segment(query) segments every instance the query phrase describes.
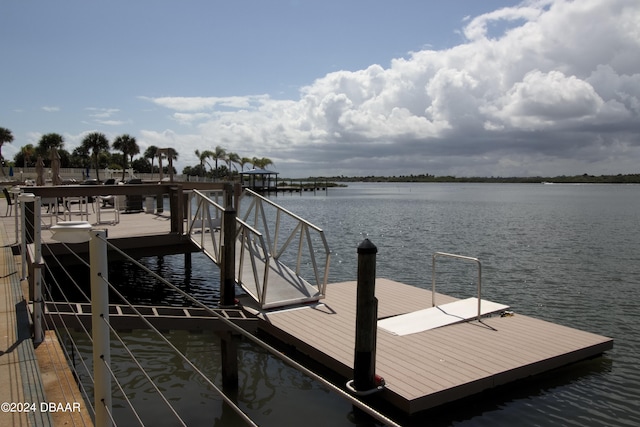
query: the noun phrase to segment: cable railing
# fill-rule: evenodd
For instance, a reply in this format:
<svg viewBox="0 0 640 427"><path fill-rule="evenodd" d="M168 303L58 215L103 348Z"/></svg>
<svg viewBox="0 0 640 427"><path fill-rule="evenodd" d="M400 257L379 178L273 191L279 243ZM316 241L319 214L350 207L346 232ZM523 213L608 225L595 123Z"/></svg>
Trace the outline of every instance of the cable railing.
<svg viewBox="0 0 640 427"><path fill-rule="evenodd" d="M128 397L127 384L123 384L114 370L109 357L99 357L92 360L73 356L82 352L73 338L78 333L95 346L95 322L92 331L82 326L79 331L74 331L61 317L59 322L48 322L47 317L42 315L43 330L55 330L61 342L66 343L63 347L66 359L72 362L75 378L86 378L92 386L98 382L93 372L100 364L108 374L108 382L115 384L117 390L113 393L121 400L121 406L129 408L130 414L127 418L127 425L133 421L145 425L136 408L136 402ZM219 314L211 308L140 263L109 242L105 235L91 232L91 237L97 244L115 251L166 287L179 294L194 305L207 310L209 314L225 324L233 333L244 336L253 343L265 349L271 354L346 399L365 412L388 425L396 425L395 423L313 372ZM167 339L166 334L153 326L135 307L122 292L108 280L108 273L104 272L97 276L102 285L125 304L141 319L147 322L149 330L153 331L158 340L169 346L174 354L209 387L248 425L256 425L237 403L222 390L213 381L180 350ZM90 298L83 286L75 280L71 272L58 257L54 251L48 251L48 258L65 273L61 279L53 273L51 265L38 258L38 253L42 257L40 247L42 239L33 239L35 261L43 264L43 268L47 273L48 280L41 283L43 295L58 295L60 299L70 307L76 303L68 294L69 287L85 302L90 302ZM170 398L166 396L162 386L146 369L120 332L110 325L108 311L100 318L100 322L106 325L110 341L120 343L125 352L145 378L170 412L174 414L176 425L188 425ZM118 421L109 402L102 400L94 401L90 396L90 391L79 382L79 389L89 410L93 413L95 425L117 425ZM37 197L34 201L33 223L28 223L27 215L22 215L22 230L30 229L41 230L40 201ZM84 267L93 268L94 255L89 264L80 256L74 253L70 246L63 244L69 253L74 255ZM250 226L239 221L240 235L243 229L250 230ZM34 299L34 306L44 306L43 301ZM102 410L106 415L100 419L95 415ZM33 235L39 236L40 230ZM255 229L252 233L259 234ZM95 299L94 291L91 298ZM24 238L22 243L27 244Z"/></svg>

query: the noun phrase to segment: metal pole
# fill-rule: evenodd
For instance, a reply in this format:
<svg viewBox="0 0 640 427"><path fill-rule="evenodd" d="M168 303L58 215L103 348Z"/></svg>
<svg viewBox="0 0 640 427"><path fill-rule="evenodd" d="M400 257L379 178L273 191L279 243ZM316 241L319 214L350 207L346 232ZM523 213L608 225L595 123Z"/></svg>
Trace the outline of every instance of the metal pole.
<svg viewBox="0 0 640 427"><path fill-rule="evenodd" d="M22 193L18 199L20 204L21 212L21 251L22 273L21 277L23 280L27 278L27 259L26 255L27 237L27 225L28 225L26 220L27 208L26 203L35 201L35 195L31 193Z"/></svg>
<svg viewBox="0 0 640 427"><path fill-rule="evenodd" d="M16 240L15 243L17 244L19 241L19 222L18 203L19 205L18 198L20 193L19 190L12 190L11 193L13 200L12 200L15 206L13 210L14 219L15 225L15 236Z"/></svg>
<svg viewBox="0 0 640 427"><path fill-rule="evenodd" d="M41 343L44 339L44 332L42 323L43 319L42 276L42 266L43 268L41 245L41 197L35 197L34 218L34 250L33 271L34 275L33 282L34 286L33 301L33 308L34 312L33 316L34 328L34 343Z"/></svg>
<svg viewBox="0 0 640 427"><path fill-rule="evenodd" d="M106 238L106 230L92 230L90 242L90 272L92 319L93 351L95 423L96 427L104 427L111 426L110 414L112 409L111 386L111 378L110 373L106 366L110 366L110 332L108 324L109 319L108 294L108 264Z"/></svg>
<svg viewBox="0 0 640 427"><path fill-rule="evenodd" d="M375 371L377 328L377 310L378 302L375 295L376 261L377 248L369 239L365 239L358 247L357 296L355 343L354 372L353 386L356 391L366 391L376 388Z"/></svg>

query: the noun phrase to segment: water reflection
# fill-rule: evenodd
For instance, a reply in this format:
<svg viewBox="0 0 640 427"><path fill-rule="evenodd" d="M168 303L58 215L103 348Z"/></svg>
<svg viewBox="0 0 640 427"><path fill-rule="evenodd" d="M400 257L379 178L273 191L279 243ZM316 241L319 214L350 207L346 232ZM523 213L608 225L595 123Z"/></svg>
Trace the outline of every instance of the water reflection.
<svg viewBox="0 0 640 427"><path fill-rule="evenodd" d="M249 342L239 339L239 388L236 400L239 406L259 425L286 425L293 419L324 419L322 423L308 425L351 425L346 418L351 408L349 404L310 379ZM216 391L152 332L145 330L136 330L120 334L140 364L163 392L187 425L245 425L238 415L228 408ZM157 426L172 426L177 424L177 420L165 406L136 364L131 359L120 343L112 339L112 361L113 369L125 392L145 424ZM221 388L221 376L220 341L216 334L206 332L196 334L185 331L171 331L167 335L171 343L190 359L195 366ZM91 344L82 334L74 333L73 337L80 351L74 363L79 371L83 371L80 357L91 371ZM131 409L120 392L114 387L114 413L120 425L127 425L127 421L132 419ZM93 390L89 375L83 374L80 379L88 395L92 396Z"/></svg>

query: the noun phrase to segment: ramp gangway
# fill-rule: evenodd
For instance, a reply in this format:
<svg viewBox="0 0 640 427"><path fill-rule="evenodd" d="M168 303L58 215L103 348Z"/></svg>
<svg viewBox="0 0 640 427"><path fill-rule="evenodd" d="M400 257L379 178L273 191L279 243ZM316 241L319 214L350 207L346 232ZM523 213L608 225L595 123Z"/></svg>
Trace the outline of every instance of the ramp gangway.
<svg viewBox="0 0 640 427"><path fill-rule="evenodd" d="M317 301L325 297L330 259L330 251L322 229L281 207L270 200L250 190L245 190L239 200L235 231L236 258L235 271L236 283L256 301L261 309L267 309ZM223 222L225 208L219 202L221 194L213 192L206 193L195 190L190 194L187 230L192 241L211 259L220 266L222 262Z"/></svg>

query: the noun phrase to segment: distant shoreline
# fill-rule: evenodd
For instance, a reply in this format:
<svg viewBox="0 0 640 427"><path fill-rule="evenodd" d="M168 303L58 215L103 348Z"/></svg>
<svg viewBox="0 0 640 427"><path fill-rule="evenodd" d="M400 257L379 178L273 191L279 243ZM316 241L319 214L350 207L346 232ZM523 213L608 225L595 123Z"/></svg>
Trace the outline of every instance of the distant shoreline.
<svg viewBox="0 0 640 427"><path fill-rule="evenodd" d="M640 174L630 174L604 175L596 176L587 174L570 176L540 177L466 177L444 176L435 176L426 174L424 175L392 176L359 176L351 177L343 176L321 177L313 177L293 179L285 178L278 181L307 182L326 182L337 183L360 182L396 182L453 183L457 182L462 183L538 183L558 184L569 183L574 184L578 183L607 184L640 184Z"/></svg>

